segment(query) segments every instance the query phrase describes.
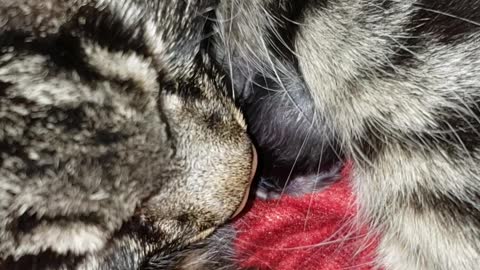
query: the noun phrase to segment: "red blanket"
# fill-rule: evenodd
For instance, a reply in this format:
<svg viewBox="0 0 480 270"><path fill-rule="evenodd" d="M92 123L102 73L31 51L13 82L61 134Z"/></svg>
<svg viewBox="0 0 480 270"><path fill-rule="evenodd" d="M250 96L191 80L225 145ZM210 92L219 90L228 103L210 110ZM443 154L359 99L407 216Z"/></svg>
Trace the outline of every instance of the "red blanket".
<svg viewBox="0 0 480 270"><path fill-rule="evenodd" d="M300 197L284 197L277 201L266 201L256 200L250 210L235 223L238 233L236 240L236 251L242 266L247 268L285 270L299 269L310 270L372 269L372 262L376 246L375 240L366 237L366 230L353 225L352 219L355 215L354 199L349 184L349 167L343 171L342 180L320 192Z"/></svg>

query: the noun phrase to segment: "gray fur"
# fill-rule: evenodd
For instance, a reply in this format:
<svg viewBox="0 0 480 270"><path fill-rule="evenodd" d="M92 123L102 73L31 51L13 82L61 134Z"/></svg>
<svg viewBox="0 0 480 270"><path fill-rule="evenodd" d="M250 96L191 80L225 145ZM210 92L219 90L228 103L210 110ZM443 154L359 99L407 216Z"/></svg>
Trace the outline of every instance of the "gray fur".
<svg viewBox="0 0 480 270"><path fill-rule="evenodd" d="M217 55L233 78L234 84L247 98L255 88L244 90L244 85L259 75L274 80L278 86L272 91L284 91L287 95L290 84L302 81L301 86L309 92L322 130L330 130L345 156L353 162L353 186L360 212L359 223L368 223L381 238L377 264L389 270L433 269L438 270L456 269L463 270L477 269L480 261L480 173L478 166L480 159L479 118L480 78L480 1L431 1L425 0L359 1L277 1L263 0L247 1L223 1L217 12L220 32ZM281 120L262 123L281 129ZM256 119L254 114L248 122L261 121L264 117ZM290 80L286 73L297 77ZM260 132L253 137L265 135Z"/></svg>
<svg viewBox="0 0 480 270"><path fill-rule="evenodd" d="M0 148L0 269L134 269L139 267L153 254L166 254L207 236L234 213L245 193L251 172L252 150L245 123L238 110L226 97L222 73L211 64L202 44L207 25L206 14L214 7L211 1L76 1L38 0L0 2Z"/></svg>

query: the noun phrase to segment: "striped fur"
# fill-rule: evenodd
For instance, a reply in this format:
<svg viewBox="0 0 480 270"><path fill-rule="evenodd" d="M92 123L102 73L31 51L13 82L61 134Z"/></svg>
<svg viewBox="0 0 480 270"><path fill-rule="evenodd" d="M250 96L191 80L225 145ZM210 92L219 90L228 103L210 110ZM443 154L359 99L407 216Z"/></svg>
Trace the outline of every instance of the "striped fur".
<svg viewBox="0 0 480 270"><path fill-rule="evenodd" d="M204 40L211 23L206 19L215 3L211 1L23 0L5 0L0 3L0 269L138 269L154 254L168 254L190 243L204 238L233 214L243 198L251 172L252 150L243 118L225 93L224 75L209 60Z"/></svg>
<svg viewBox="0 0 480 270"><path fill-rule="evenodd" d="M477 269L480 261L480 132L480 78L480 1L426 0L304 0L298 1L278 0L222 1L217 13L219 38L217 42L216 55L232 78L236 96L247 112L252 110L252 103L242 101L259 96L266 91L281 97L263 103L247 116L247 123L253 123L252 135L257 141L264 142L263 148L276 147L269 142L280 139L293 142L278 150L302 157L314 156L307 149L315 149L317 158L300 159L300 167L319 165L318 157L331 155L328 151L335 151L354 162L354 188L360 213L359 222L369 224L381 237L377 265L389 270L433 269L438 270L456 269L463 270ZM280 134L270 131L283 130L291 121L282 115L306 115L291 120L299 125L293 132ZM297 103L280 116L273 109L289 102ZM298 140L297 131L313 133L316 137ZM322 143L334 146L324 152L316 150ZM267 81L270 89L254 87Z"/></svg>

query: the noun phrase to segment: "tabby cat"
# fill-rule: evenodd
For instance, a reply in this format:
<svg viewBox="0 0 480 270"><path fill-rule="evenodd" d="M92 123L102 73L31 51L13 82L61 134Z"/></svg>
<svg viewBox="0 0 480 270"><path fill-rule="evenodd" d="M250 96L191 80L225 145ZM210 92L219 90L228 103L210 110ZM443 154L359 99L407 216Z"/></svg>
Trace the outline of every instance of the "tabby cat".
<svg viewBox="0 0 480 270"><path fill-rule="evenodd" d="M24 269L33 264L40 268L133 269L172 269L172 262L179 262L179 269L201 269L237 268L231 261L230 240L235 232L226 227L207 240L181 250L183 246L201 237L230 217L241 202L251 169L252 153L242 118L223 94L226 89L241 106L263 160L269 159L262 173L267 179L310 177L337 164L338 160L351 160L353 168L353 187L359 210L358 223L370 225L372 232L380 236L376 265L386 270L437 269L477 270L480 259L480 136L480 1L452 0L218 0L145 0L47 0L5 0L0 3L1 27L0 89L1 111L0 254L3 265ZM220 78L223 71L230 76L228 85Z"/></svg>
<svg viewBox="0 0 480 270"><path fill-rule="evenodd" d="M380 236L376 265L388 270L447 269L468 270L479 268L480 259L480 0L298 0L222 0L216 13L218 35L214 52L219 62L230 75L235 90L233 94L243 107L253 137L261 149L280 152L271 160L290 168L300 165L308 173L337 158L350 160L353 165L353 187L359 210L358 222L369 224L373 232Z"/></svg>
<svg viewBox="0 0 480 270"><path fill-rule="evenodd" d="M210 30L212 22L206 19L214 8L212 1L56 0L1 0L0 6L0 269L140 269L152 254L168 254L207 236L217 227L238 212L247 191L252 172L255 168L254 151L246 132L246 125L239 111L225 94L227 90L223 74L209 59L204 37Z"/></svg>

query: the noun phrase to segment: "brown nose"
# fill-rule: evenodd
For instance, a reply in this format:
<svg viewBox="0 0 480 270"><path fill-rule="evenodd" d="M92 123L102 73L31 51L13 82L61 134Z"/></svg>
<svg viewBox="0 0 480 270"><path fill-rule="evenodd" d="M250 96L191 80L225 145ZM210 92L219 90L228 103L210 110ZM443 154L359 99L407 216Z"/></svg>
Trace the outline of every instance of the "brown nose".
<svg viewBox="0 0 480 270"><path fill-rule="evenodd" d="M252 164L249 182L247 189L244 192L244 196L242 201L237 210L232 216L232 218L235 217L241 213L247 202L249 195L249 193L250 187L256 172L258 161L257 152L254 146L252 144Z"/></svg>

